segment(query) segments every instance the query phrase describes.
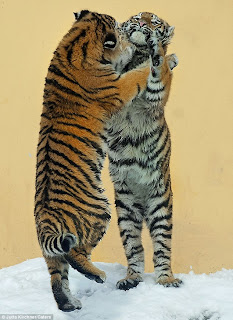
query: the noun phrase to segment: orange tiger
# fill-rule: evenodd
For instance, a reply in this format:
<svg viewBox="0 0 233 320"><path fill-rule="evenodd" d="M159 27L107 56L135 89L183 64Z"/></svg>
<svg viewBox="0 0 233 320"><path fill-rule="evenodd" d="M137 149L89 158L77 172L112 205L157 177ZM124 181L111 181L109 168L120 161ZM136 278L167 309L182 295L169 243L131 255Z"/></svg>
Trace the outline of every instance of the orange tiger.
<svg viewBox="0 0 233 320"><path fill-rule="evenodd" d="M124 67L133 56L133 47L117 31L115 19L110 16L84 10L79 13L75 13L76 21L57 47L49 67L45 83L43 108L37 155L36 189L35 200L35 216L38 238L51 278L51 283L53 294L59 309L66 311L70 311L81 308L81 303L71 295L68 280L68 270L69 264L88 278L101 283L105 281L105 273L97 268L91 263L90 256L92 250L103 236L110 219L110 212L107 198L104 196L100 176L105 153L103 148L104 140L103 130L107 119L116 111L128 103L146 88L147 79L150 71L150 65L149 61L139 68L130 71L122 75L115 71L115 65Z"/></svg>

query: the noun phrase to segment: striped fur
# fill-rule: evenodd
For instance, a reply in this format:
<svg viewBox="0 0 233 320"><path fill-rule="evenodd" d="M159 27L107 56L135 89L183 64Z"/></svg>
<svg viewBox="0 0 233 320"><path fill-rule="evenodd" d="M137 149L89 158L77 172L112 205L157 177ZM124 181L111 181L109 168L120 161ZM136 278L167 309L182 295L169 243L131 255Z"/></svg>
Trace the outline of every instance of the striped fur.
<svg viewBox="0 0 233 320"><path fill-rule="evenodd" d="M164 107L167 101L170 89L172 77L172 70L178 63L176 55L165 56L168 42L173 35L173 28L153 14L147 13L142 13L133 17L122 25L123 30L127 33L129 38L137 47L133 58L126 69L130 69L142 62L151 54L153 63L153 68L148 81L147 88L143 95L137 98L129 105L111 118L106 127L106 133L108 145L108 152L110 163L110 173L115 187L115 201L118 217L118 223L123 244L128 263L128 269L127 276L116 284L119 289L127 290L136 286L141 281L144 268L144 252L141 240L141 233L144 220L152 238L154 249L154 265L157 277L157 282L166 286L179 286L180 280L173 277L171 266L172 205L172 195L169 164L171 149L170 133L164 115Z"/></svg>
<svg viewBox="0 0 233 320"><path fill-rule="evenodd" d="M68 280L68 263L74 268L90 279L100 282L105 281L105 273L93 266L90 259L91 252L103 236L106 230L110 217L110 212L107 199L103 193L100 175L105 154L103 129L105 122L113 113L129 102L145 89L150 69L149 60L145 65L121 75L114 70L117 65L120 69L132 58L133 46L116 31L116 22L112 17L85 10L75 14L76 20L70 30L63 38L55 52L49 67L45 83L43 108L37 155L36 189L35 200L35 216L38 239L51 276L51 284L53 293L59 309L66 311L82 308L80 302L71 296Z"/></svg>

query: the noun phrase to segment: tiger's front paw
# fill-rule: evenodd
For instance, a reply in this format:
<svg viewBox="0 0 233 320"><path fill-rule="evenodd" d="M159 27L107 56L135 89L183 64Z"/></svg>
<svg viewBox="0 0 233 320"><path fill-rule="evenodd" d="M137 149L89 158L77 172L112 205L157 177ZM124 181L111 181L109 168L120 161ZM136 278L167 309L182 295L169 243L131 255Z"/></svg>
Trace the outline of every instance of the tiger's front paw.
<svg viewBox="0 0 233 320"><path fill-rule="evenodd" d="M135 287L141 282L143 281L140 279L125 278L120 280L119 280L116 285L117 289L123 290L126 291Z"/></svg>
<svg viewBox="0 0 233 320"><path fill-rule="evenodd" d="M177 54L171 54L167 56L167 59L170 70L172 70L178 65L179 61L177 56L175 55Z"/></svg>
<svg viewBox="0 0 233 320"><path fill-rule="evenodd" d="M163 61L162 50L162 45L160 41L158 39L157 35L154 31L150 36L148 39L147 43L150 55L152 60L152 64L154 67L158 67L158 66L162 65Z"/></svg>
<svg viewBox="0 0 233 320"><path fill-rule="evenodd" d="M163 285L165 287L179 287L183 284L182 280L181 280L177 278L171 277L168 277L161 279L157 281L157 283Z"/></svg>

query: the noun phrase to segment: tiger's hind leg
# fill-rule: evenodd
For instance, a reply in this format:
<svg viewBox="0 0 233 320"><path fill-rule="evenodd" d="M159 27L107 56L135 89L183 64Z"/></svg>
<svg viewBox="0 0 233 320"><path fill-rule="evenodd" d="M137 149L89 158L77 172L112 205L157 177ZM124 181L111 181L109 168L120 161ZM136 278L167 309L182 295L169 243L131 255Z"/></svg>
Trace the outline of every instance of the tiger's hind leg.
<svg viewBox="0 0 233 320"><path fill-rule="evenodd" d="M119 280L116 285L118 289L124 290L128 290L136 286L143 281L142 276L144 269L144 250L142 245L141 238L142 225L143 221L141 211L141 206L136 201L133 194L127 189L127 193L116 193L116 206L118 218L118 222L120 234L125 251L126 256L128 264L127 275L124 279Z"/></svg>
<svg viewBox="0 0 233 320"><path fill-rule="evenodd" d="M146 223L149 229L153 244L154 250L154 254L153 259L157 283L161 284L167 287L171 286L175 287L179 287L182 281L176 278L174 278L171 267L171 248L172 226L172 194L170 189L168 186L168 190L164 188L164 193L159 195L157 194L148 201L146 213ZM170 176L169 178L168 184L170 184ZM167 184L163 184L164 186Z"/></svg>
<svg viewBox="0 0 233 320"><path fill-rule="evenodd" d="M105 272L97 268L92 264L90 256L93 248L93 246L89 245L84 246L86 247L78 248L76 247L71 249L69 253L65 256L66 259L72 267L81 273L86 277L91 280L95 280L96 282L101 283L105 282L106 278L106 276Z"/></svg>
<svg viewBox="0 0 233 320"><path fill-rule="evenodd" d="M56 301L59 309L66 312L74 311L76 309L81 309L82 306L80 301L72 296L69 287L68 275L69 265L65 259L61 256L56 256L52 257L44 257L51 277L51 285L53 294Z"/></svg>

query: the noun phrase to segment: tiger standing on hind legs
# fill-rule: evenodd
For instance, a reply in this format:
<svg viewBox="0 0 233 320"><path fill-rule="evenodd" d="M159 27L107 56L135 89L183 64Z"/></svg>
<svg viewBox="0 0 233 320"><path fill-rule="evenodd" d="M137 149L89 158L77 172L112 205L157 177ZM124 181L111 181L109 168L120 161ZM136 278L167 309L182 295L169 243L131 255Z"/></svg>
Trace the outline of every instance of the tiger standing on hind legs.
<svg viewBox="0 0 233 320"><path fill-rule="evenodd" d="M154 255L153 259L157 283L167 286L180 287L181 280L174 278L171 268L172 206L172 194L170 174L170 160L171 146L170 133L164 115L164 108L169 96L172 77L172 69L177 66L178 60L175 54L166 55L167 47L174 32L174 27L169 26L169 24L152 13L141 12L122 24L121 28L131 42L135 44L136 50L132 59L124 70L130 70L147 59L150 55L152 59L152 71L149 77L146 90L141 96L134 99L132 103L128 105L117 113L107 122L106 129L110 174L114 184L115 194L115 202L117 211L119 228L128 264L127 276L116 284L118 289L126 290L135 287L141 282L144 269L144 250L142 245L141 236L143 221L146 222L153 243Z"/></svg>
<svg viewBox="0 0 233 320"><path fill-rule="evenodd" d="M143 65L122 75L115 71L116 66L122 68L131 60L133 52L133 45L117 32L115 19L110 16L84 10L75 14L76 21L57 47L48 70L45 84L43 108L37 153L36 191L35 198L35 216L38 239L51 277L51 285L53 294L59 309L66 311L70 311L81 308L81 302L72 296L69 288L68 273L69 264L88 278L101 283L105 281L105 273L97 268L91 263L90 256L92 250L103 236L110 219L110 212L107 199L104 195L101 182L101 172L103 161L105 157L104 144L104 126L108 118L115 112L131 101L145 89L150 70L150 60Z"/></svg>

